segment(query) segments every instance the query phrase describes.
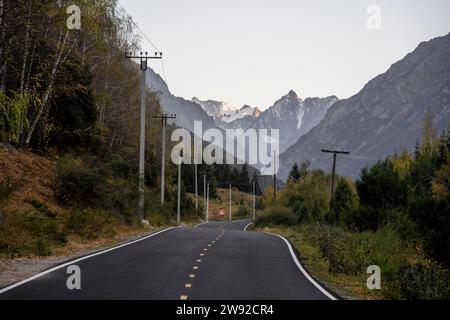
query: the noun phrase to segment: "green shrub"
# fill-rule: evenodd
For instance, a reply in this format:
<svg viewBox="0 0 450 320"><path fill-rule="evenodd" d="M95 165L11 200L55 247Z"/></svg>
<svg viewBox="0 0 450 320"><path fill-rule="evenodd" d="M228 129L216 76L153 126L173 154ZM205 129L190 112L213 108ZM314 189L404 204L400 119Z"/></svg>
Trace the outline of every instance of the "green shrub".
<svg viewBox="0 0 450 320"><path fill-rule="evenodd" d="M29 122L26 115L26 111L30 103L30 96L27 94L21 94L15 93L10 97L6 96L4 93L0 92L0 142L11 142L16 143L18 142L20 133L28 130Z"/></svg>
<svg viewBox="0 0 450 320"><path fill-rule="evenodd" d="M44 238L40 238L42 239L39 239L36 246L37 246L36 253L40 256L50 256L52 253L50 245L48 240Z"/></svg>
<svg viewBox="0 0 450 320"><path fill-rule="evenodd" d="M450 299L450 275L449 271L444 269L435 263L425 264L419 264L412 265L404 264L399 267L397 271L388 274L388 281L386 281L386 286L384 290L388 297L395 299L418 300L446 300Z"/></svg>
<svg viewBox="0 0 450 320"><path fill-rule="evenodd" d="M280 225L291 226L297 224L298 218L294 215L290 209L282 207L273 207L267 209L264 213L257 218L256 222L256 226L260 227L269 226Z"/></svg>
<svg viewBox="0 0 450 320"><path fill-rule="evenodd" d="M67 235L61 225L55 217L48 217L45 213L37 211L32 211L28 212L21 212L6 214L0 226L0 254L12 256L27 254L35 254L41 256L52 255L52 246L56 245L61 246L66 244L68 240Z"/></svg>
<svg viewBox="0 0 450 320"><path fill-rule="evenodd" d="M70 216L69 220L67 224L67 229L72 232L78 235L86 240L91 240L96 239L102 237L112 237L115 233L114 227L118 225L120 221L118 218L113 216L102 210L84 209L86 210L81 210L72 212Z"/></svg>
<svg viewBox="0 0 450 320"><path fill-rule="evenodd" d="M110 162L109 165L111 169L112 173L115 177L126 179L130 178L133 174L134 170L133 166L128 162L122 159L118 159Z"/></svg>
<svg viewBox="0 0 450 320"><path fill-rule="evenodd" d="M382 272L390 272L395 269L400 265L401 261L402 244L396 233L391 230L386 228L382 229L375 233L370 232L356 233L347 232L338 227L323 226L316 229L317 238L322 255L330 263L330 272L348 274L353 274L364 273L369 265L377 265L381 268Z"/></svg>
<svg viewBox="0 0 450 320"><path fill-rule="evenodd" d="M60 228L58 223L56 219L52 217L49 217L40 212L31 212L24 216L23 221L26 230L40 240L44 239L53 241L61 245L66 244L67 242L67 237L64 231Z"/></svg>
<svg viewBox="0 0 450 320"><path fill-rule="evenodd" d="M328 191L329 179L325 174L325 173L319 170L314 170L302 178L299 182L294 185L288 195L281 193L280 198L288 197L286 205L291 208L293 212L298 218L300 222L323 222L325 219L329 211L329 195Z"/></svg>
<svg viewBox="0 0 450 320"><path fill-rule="evenodd" d="M2 205L18 187L18 182L14 181L10 176L6 176L3 180L0 181L0 205Z"/></svg>
<svg viewBox="0 0 450 320"><path fill-rule="evenodd" d="M250 209L244 204L245 205L240 205L238 209L233 215L235 219L242 219L249 218L251 214Z"/></svg>
<svg viewBox="0 0 450 320"><path fill-rule="evenodd" d="M56 195L58 201L62 204L69 207L76 206L81 206L92 205L98 202L102 195L101 189L105 179L102 175L98 174L91 169L79 166L70 168L62 172L58 177Z"/></svg>

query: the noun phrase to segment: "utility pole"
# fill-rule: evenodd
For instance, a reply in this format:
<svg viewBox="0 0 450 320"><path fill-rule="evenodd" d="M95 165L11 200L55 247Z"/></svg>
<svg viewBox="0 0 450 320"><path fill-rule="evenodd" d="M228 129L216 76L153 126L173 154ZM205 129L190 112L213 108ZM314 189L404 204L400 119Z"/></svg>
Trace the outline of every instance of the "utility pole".
<svg viewBox="0 0 450 320"><path fill-rule="evenodd" d="M252 182L253 199L253 220L257 219L256 218L256 194L255 185L255 181Z"/></svg>
<svg viewBox="0 0 450 320"><path fill-rule="evenodd" d="M194 164L195 168L195 204L196 214L198 210L198 171L197 164Z"/></svg>
<svg viewBox="0 0 450 320"><path fill-rule="evenodd" d="M209 222L209 182L207 185L206 205L206 222Z"/></svg>
<svg viewBox="0 0 450 320"><path fill-rule="evenodd" d="M229 184L229 220L232 221L232 186L233 185Z"/></svg>
<svg viewBox="0 0 450 320"><path fill-rule="evenodd" d="M274 154L273 160L274 162L274 166L273 183L273 192L274 190L273 206L277 205L276 204L276 200L277 194L276 196L277 191L276 176L276 160L275 155L276 157L276 153L274 150L273 154Z"/></svg>
<svg viewBox="0 0 450 320"><path fill-rule="evenodd" d="M206 212L206 176L204 173L203 190L203 197L204 209Z"/></svg>
<svg viewBox="0 0 450 320"><path fill-rule="evenodd" d="M181 219L180 209L181 205L181 161L182 163L181 158L179 158L178 171L178 178L177 197L177 223L179 226Z"/></svg>
<svg viewBox="0 0 450 320"><path fill-rule="evenodd" d="M162 150L161 171L161 204L164 204L165 188L165 163L166 141L166 133L167 119L175 119L177 115L173 114L170 115L166 114L161 114L157 115L153 115L153 118L160 119L161 119L162 127Z"/></svg>
<svg viewBox="0 0 450 320"><path fill-rule="evenodd" d="M149 56L147 52L141 52L139 56L133 56L132 52L128 52L124 54L126 59L140 59L140 70L142 71L141 90L140 130L140 137L139 160L139 190L138 213L139 221L143 222L144 212L144 182L145 184L144 175L145 151L145 109L146 87L146 72L148 68L147 63L148 59L162 59L162 53L158 52L153 56Z"/></svg>
<svg viewBox="0 0 450 320"><path fill-rule="evenodd" d="M329 199L330 205L333 198L334 188L335 180L336 162L338 153L339 154L349 155L351 153L346 151L328 150L324 149L320 151L324 153L329 153L333 154L333 159L332 174L330 188Z"/></svg>

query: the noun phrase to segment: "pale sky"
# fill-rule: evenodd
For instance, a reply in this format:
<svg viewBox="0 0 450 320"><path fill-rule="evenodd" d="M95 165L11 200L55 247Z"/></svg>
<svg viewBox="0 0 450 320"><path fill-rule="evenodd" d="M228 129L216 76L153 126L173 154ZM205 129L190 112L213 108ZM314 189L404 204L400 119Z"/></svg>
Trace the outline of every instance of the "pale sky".
<svg viewBox="0 0 450 320"><path fill-rule="evenodd" d="M450 1L446 0L308 0L149 0L118 0L150 39L164 54L164 62L169 88L175 95L190 99L194 96L204 100L211 99L227 102L238 108L245 104L265 109L292 89L302 98L335 95L342 99L354 95L371 79L384 72L394 63L416 48L419 43L450 33ZM377 5L381 11L381 30L371 30L367 29L367 10L370 5ZM151 67L162 75L161 64L153 60ZM153 48L143 40L143 49L153 52Z"/></svg>

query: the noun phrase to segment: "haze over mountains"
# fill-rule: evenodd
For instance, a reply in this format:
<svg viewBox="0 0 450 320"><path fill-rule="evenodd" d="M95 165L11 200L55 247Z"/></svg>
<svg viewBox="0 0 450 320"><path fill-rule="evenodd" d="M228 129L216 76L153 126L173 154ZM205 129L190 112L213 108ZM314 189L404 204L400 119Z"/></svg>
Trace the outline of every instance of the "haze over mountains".
<svg viewBox="0 0 450 320"><path fill-rule="evenodd" d="M335 96L323 98L301 98L293 91L280 98L274 105L261 112L258 108L247 106L236 108L222 102L212 100L202 101L196 97L190 101L174 96L161 78L151 69L148 73L148 82L152 90L159 92L161 106L167 113L177 113L176 124L192 131L194 121L198 120L202 121L204 130L209 128L232 129L279 129L281 158L279 177L286 179L292 165L309 159L313 168L319 168L329 171L331 164L331 156L321 153L321 148L342 149L352 152L351 157L339 157L337 168L339 174L356 178L361 168L394 153L412 149L421 136L424 116L427 112L431 112L435 129L439 133L448 128L450 123L450 33L448 35L420 44L417 49L395 64L385 73L368 82L360 92L348 99L340 100Z"/></svg>

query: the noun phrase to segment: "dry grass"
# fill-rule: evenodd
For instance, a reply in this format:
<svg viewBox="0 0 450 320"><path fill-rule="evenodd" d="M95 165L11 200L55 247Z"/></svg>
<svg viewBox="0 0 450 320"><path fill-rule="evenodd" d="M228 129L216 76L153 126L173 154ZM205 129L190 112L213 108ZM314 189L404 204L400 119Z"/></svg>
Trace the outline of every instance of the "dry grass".
<svg viewBox="0 0 450 320"><path fill-rule="evenodd" d="M10 196L4 208L4 212L13 212L18 210L25 211L33 208L29 200L34 199L45 204L48 208L55 212L65 212L62 208L58 206L54 199L54 188L56 176L56 166L54 162L50 160L27 151L6 151L0 149L0 183L4 182L8 177L14 183L16 187Z"/></svg>

